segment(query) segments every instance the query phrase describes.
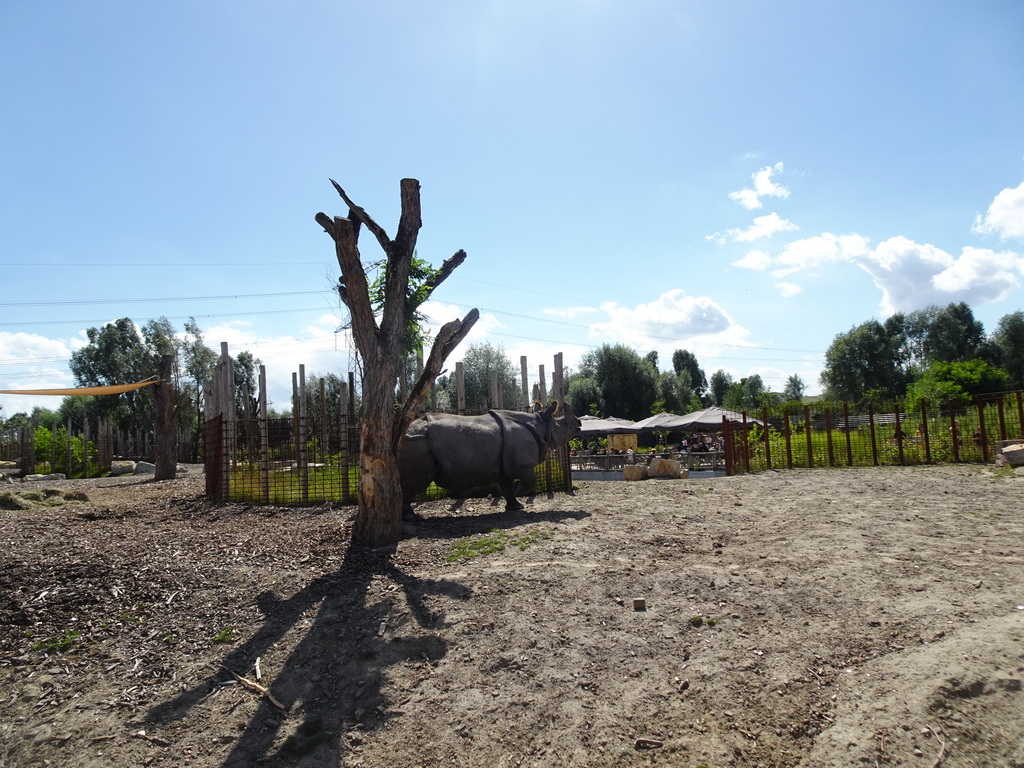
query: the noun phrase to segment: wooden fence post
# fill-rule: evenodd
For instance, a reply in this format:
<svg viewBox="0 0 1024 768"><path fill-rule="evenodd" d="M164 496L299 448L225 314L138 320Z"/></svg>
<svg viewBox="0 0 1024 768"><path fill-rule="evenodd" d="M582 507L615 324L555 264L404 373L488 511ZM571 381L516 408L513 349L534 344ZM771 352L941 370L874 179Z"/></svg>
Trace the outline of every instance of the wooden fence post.
<svg viewBox="0 0 1024 768"><path fill-rule="evenodd" d="M878 466L879 464L875 425L873 404L869 403L868 406L869 426L869 430L871 445L873 465Z"/></svg>
<svg viewBox="0 0 1024 768"><path fill-rule="evenodd" d="M156 386L155 399L156 412L155 429L155 480L175 479L176 475L177 456L176 443L176 431L174 421L174 390L172 378L174 355L161 355L159 373L161 380Z"/></svg>
<svg viewBox="0 0 1024 768"><path fill-rule="evenodd" d="M853 466L853 457L849 418L849 410L848 403L844 401L843 406L844 430L847 455L847 466Z"/></svg>
<svg viewBox="0 0 1024 768"><path fill-rule="evenodd" d="M303 503L309 503L309 468L307 438L307 402L304 364L299 364L298 381L298 408L297 453L298 469L300 478L301 498Z"/></svg>
<svg viewBox="0 0 1024 768"><path fill-rule="evenodd" d="M547 404L547 389L545 373L545 368L542 363L539 367L539 378L540 402L545 405Z"/></svg>
<svg viewBox="0 0 1024 768"><path fill-rule="evenodd" d="M794 468L791 440L791 424L788 409L785 409L783 413L784 419L784 431L786 450L787 467L790 469Z"/></svg>
<svg viewBox="0 0 1024 768"><path fill-rule="evenodd" d="M268 400L266 370L266 366L261 364L259 370L259 407L260 417L259 432L260 452L259 456L261 497L265 505L270 503L270 464Z"/></svg>
<svg viewBox="0 0 1024 768"><path fill-rule="evenodd" d="M772 468L770 442L770 433L768 417L768 408L763 406L762 409L763 433L764 448L765 452L766 469L771 470Z"/></svg>
<svg viewBox="0 0 1024 768"><path fill-rule="evenodd" d="M834 449L832 434L831 412L829 408L825 408L824 413L828 461L828 467L835 467Z"/></svg>
<svg viewBox="0 0 1024 768"><path fill-rule="evenodd" d="M524 354L520 359L521 375L521 381L523 401L523 410L527 412L532 410L528 385L527 364L527 358Z"/></svg>
<svg viewBox="0 0 1024 768"><path fill-rule="evenodd" d="M921 430L926 463L931 464L932 460L930 450L930 442L928 424L926 402L922 399L920 403Z"/></svg>
<svg viewBox="0 0 1024 768"><path fill-rule="evenodd" d="M812 439L809 406L803 406L804 418L804 426L808 456L808 468L814 468L813 444Z"/></svg>
<svg viewBox="0 0 1024 768"><path fill-rule="evenodd" d="M559 352L554 355L554 368L552 376L552 398L561 404L564 399L563 353Z"/></svg>
<svg viewBox="0 0 1024 768"><path fill-rule="evenodd" d="M899 463L900 466L904 466L905 462L903 446L903 433L901 428L900 413L900 407L899 402L894 402L895 431L894 436L896 441Z"/></svg>
<svg viewBox="0 0 1024 768"><path fill-rule="evenodd" d="M464 366L462 360L456 363L456 380L457 402L457 413L464 416L466 408L465 391Z"/></svg>

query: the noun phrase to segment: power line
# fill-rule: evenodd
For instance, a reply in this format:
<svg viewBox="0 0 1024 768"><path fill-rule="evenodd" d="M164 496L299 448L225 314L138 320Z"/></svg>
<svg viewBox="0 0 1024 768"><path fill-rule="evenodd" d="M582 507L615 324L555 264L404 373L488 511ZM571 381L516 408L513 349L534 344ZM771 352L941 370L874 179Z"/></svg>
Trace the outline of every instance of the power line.
<svg viewBox="0 0 1024 768"><path fill-rule="evenodd" d="M125 298L86 300L64 300L21 302L0 302L0 307L36 307L115 304L134 303L149 303L175 301L192 301L261 298L269 298L287 296L312 295L330 295L326 291L296 291L291 292L244 294L233 294L206 296L151 298Z"/></svg>

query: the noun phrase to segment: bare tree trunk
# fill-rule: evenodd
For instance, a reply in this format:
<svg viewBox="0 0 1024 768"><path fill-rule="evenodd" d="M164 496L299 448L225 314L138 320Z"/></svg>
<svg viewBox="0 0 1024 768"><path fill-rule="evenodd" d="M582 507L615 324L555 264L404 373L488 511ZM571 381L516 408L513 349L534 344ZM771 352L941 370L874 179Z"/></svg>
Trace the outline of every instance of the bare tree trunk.
<svg viewBox="0 0 1024 768"><path fill-rule="evenodd" d="M156 412L155 429L155 451L156 455L155 468L155 480L175 479L176 475L177 456L176 447L177 434L174 419L174 392L172 378L173 355L162 355L160 362L160 376L161 382L157 385L155 395Z"/></svg>
<svg viewBox="0 0 1024 768"><path fill-rule="evenodd" d="M401 537L402 496L397 458L405 432L448 355L465 336L479 316L473 309L463 321L451 321L441 329L419 379L400 409L396 409L396 391L407 312L409 276L421 221L418 180L401 180L401 214L397 234L394 240L332 180L334 187L350 209L346 218L316 214L316 220L334 240L342 275L339 285L339 296L350 312L354 341L363 363L363 411L360 427L361 440L359 506L353 529L353 542L377 547L394 543ZM359 231L364 226L374 235L387 256L384 303L378 327L358 246ZM457 251L418 292L418 303L427 300L434 289L466 258L465 251Z"/></svg>

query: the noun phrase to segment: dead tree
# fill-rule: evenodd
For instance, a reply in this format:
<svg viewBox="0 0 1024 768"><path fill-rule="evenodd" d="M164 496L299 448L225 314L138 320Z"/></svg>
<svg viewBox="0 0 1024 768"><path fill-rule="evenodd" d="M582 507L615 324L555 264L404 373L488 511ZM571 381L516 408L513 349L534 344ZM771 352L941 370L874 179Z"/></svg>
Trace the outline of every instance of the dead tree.
<svg viewBox="0 0 1024 768"><path fill-rule="evenodd" d="M359 504L353 530L353 542L374 547L394 543L401 537L402 497L397 458L402 439L435 378L440 374L445 360L468 333L479 317L478 309L471 310L464 319L445 323L436 337L423 370L404 403L397 403L396 390L407 317L466 259L466 253L459 249L410 300L410 270L421 223L419 183L415 178L401 180L401 215L394 240L360 207L355 204L335 181L331 182L348 207L348 217L329 217L321 212L314 217L334 241L341 274L338 292L351 317L352 337L363 364ZM362 226L372 233L386 254L384 304L378 321L369 294L369 286L357 243Z"/></svg>

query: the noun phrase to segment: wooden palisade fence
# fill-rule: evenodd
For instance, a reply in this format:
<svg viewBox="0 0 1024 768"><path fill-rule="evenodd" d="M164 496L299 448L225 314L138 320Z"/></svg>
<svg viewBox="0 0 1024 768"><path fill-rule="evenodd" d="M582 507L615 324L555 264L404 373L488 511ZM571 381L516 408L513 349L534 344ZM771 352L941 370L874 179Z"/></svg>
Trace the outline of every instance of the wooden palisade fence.
<svg viewBox="0 0 1024 768"><path fill-rule="evenodd" d="M359 432L355 376L351 371L336 397L326 392L322 378L317 392L307 390L305 365L292 375L292 416L285 418L268 418L267 375L265 366L259 366L259 393L242 393L238 404L228 344L221 344L221 359L206 390L205 439L206 490L210 500L268 504L357 503L359 456ZM567 448L550 455L539 474L539 490L572 490ZM521 358L523 403L504 403L504 395L495 378L491 383L490 402L494 408L530 408L526 357ZM456 363L456 413L467 414L462 362ZM561 401L561 354L556 356L551 396ZM540 399L547 399L543 365L540 369ZM426 401L430 408L437 409L433 392Z"/></svg>

